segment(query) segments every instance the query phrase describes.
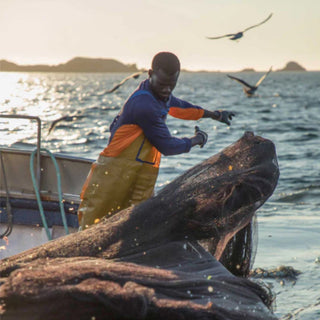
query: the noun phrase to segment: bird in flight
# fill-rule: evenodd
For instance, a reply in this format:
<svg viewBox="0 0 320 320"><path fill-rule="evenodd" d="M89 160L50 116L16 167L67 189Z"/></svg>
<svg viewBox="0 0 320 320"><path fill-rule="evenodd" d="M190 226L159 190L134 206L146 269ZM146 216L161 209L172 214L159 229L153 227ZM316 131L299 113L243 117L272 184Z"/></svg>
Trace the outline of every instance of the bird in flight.
<svg viewBox="0 0 320 320"><path fill-rule="evenodd" d="M48 136L60 121L65 121L69 122L74 121L80 118L80 119L84 117L84 116L81 111L80 113L76 114L63 116L57 119L52 122L48 131Z"/></svg>
<svg viewBox="0 0 320 320"><path fill-rule="evenodd" d="M254 86L249 84L243 80L239 78L230 75L226 75L230 78L242 84L243 86L243 90L248 97L251 97L255 92L263 81L272 70L272 67L270 67L270 68L258 81Z"/></svg>
<svg viewBox="0 0 320 320"><path fill-rule="evenodd" d="M113 93L115 91L126 82L131 79L133 78L135 79L139 78L139 76L144 72L136 72L123 79L120 83L116 84L112 89L106 90L102 92L97 94L98 96L102 96L106 94Z"/></svg>
<svg viewBox="0 0 320 320"><path fill-rule="evenodd" d="M52 132L59 122L64 121L69 122L74 121L78 119L80 119L84 117L84 115L82 112L74 114L63 116L53 121L50 126L48 131L48 135ZM103 96L103 95L111 93L115 91L127 81L130 79L134 78L135 79L139 78L140 75L144 73L144 72L140 71L142 72L137 72L132 74L125 78L119 83L112 88L112 89L104 91L100 93L97 93L97 96Z"/></svg>
<svg viewBox="0 0 320 320"><path fill-rule="evenodd" d="M266 22L271 18L273 14L271 13L265 20L255 25L251 26L247 28L242 31L235 33L228 34L220 36L214 37L207 37L207 39L214 40L214 39L218 39L226 37L229 37L230 40L237 40L243 37L244 32L245 32L251 29L259 26Z"/></svg>

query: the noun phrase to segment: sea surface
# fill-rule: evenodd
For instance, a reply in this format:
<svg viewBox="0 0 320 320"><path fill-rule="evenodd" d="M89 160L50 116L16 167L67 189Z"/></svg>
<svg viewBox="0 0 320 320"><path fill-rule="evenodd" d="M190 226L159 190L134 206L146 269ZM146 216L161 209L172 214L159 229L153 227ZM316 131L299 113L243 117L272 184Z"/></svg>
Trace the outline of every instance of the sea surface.
<svg viewBox="0 0 320 320"><path fill-rule="evenodd" d="M272 196L258 211L258 242L254 268L272 269L281 266L291 267L302 272L296 279L263 277L263 281L270 286L276 295L274 311L279 318L286 319L320 320L320 72L272 72L264 81L257 91L257 96L250 98L246 97L240 84L228 78L225 73L182 73L174 93L178 97L211 110L222 109L233 111L236 115L230 126L208 119L202 119L198 121L185 121L168 117L167 124L172 134L178 137L193 136L195 124L209 134L209 141L203 149L196 147L186 154L162 158L161 168L156 186L157 191L188 169L236 141L247 131L252 131L257 135L270 139L275 143L280 170L280 176L277 188ZM109 136L109 126L129 95L146 76L144 73L139 79L130 79L113 94L102 94L105 90L110 89L128 75L123 73L101 74L79 73L7 73L1 72L0 77L0 114L21 114L39 116L42 121L42 147L55 152L95 159L107 143ZM33 150L36 143L37 129L36 123L25 120L0 119L0 145L21 148L29 148ZM233 74L252 84L257 82L262 73L242 73ZM53 121L63 116L73 114L79 116L57 124L53 131L48 135L48 130Z"/></svg>

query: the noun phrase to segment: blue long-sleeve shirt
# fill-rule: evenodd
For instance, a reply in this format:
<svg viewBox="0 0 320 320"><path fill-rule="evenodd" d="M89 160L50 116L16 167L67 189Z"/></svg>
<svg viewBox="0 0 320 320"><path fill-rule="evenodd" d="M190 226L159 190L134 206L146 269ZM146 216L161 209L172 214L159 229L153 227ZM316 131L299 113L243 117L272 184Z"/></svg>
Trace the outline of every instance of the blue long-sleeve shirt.
<svg viewBox="0 0 320 320"><path fill-rule="evenodd" d="M196 120L202 117L204 110L199 106L194 105L186 101L176 98L171 94L167 102L158 99L153 95L148 78L140 84L138 88L128 99L125 103L121 111L110 126L111 135L109 139L109 145L118 131L128 126L125 125L137 125L142 129L144 134L151 144L155 146L159 152L165 155L174 155L189 152L191 148L191 139L187 138L176 138L171 135L165 122L168 114L178 118Z"/></svg>

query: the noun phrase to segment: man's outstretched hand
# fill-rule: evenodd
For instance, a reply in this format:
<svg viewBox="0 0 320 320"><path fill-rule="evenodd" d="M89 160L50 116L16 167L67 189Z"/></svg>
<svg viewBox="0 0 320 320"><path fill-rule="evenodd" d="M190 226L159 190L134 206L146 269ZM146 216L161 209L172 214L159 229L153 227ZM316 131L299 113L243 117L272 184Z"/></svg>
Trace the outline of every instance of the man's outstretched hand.
<svg viewBox="0 0 320 320"><path fill-rule="evenodd" d="M204 148L203 147L207 142L208 138L208 134L205 132L201 130L200 129L198 126L195 126L195 134L198 139L199 137L201 141L199 141L200 148Z"/></svg>
<svg viewBox="0 0 320 320"><path fill-rule="evenodd" d="M220 110L212 111L211 111L204 109L203 119L204 118L210 118L226 124L229 125L231 125L232 116L233 118L235 115L233 112Z"/></svg>
<svg viewBox="0 0 320 320"><path fill-rule="evenodd" d="M224 123L228 125L231 125L231 122L230 122L235 115L233 112L217 110L217 111L212 112L214 113L214 117L211 117L214 119L220 122Z"/></svg>

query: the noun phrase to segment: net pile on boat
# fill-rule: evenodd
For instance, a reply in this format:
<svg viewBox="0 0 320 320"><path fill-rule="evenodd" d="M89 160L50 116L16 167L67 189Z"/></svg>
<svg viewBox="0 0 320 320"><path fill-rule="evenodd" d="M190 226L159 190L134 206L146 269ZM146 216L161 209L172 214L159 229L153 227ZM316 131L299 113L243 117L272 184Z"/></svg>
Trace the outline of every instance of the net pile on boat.
<svg viewBox="0 0 320 320"><path fill-rule="evenodd" d="M253 243L252 224L257 209L272 195L279 177L279 172L275 147L271 141L246 132L239 140L219 153L193 167L166 186L155 196L137 206L127 208L83 231L63 237L1 261L0 269L1 283L0 289L1 319L142 319L276 319L271 310L272 296L264 286L247 278L251 264Z"/></svg>

